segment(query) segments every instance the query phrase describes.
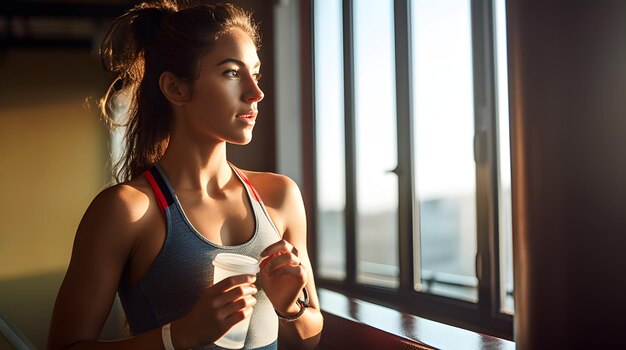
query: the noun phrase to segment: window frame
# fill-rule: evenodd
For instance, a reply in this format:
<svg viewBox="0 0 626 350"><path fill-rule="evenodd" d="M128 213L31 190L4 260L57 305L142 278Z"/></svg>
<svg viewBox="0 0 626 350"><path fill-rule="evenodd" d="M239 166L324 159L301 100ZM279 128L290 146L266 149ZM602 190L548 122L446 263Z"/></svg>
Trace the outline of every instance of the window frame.
<svg viewBox="0 0 626 350"><path fill-rule="evenodd" d="M398 177L398 223L399 227L398 248L400 273L398 289L357 283L357 257L356 168L355 105L353 0L342 0L345 144L346 180L345 235L346 279L341 281L322 278L316 274L318 286L395 309L475 331L513 340L513 316L501 312L499 260L499 231L498 202L499 190L496 88L494 5L492 0L471 0L471 16L475 130L474 153L476 166L477 242L476 273L478 280L478 302L474 303L414 290L414 280L419 280L419 271L414 270L414 252L415 202L412 123L411 58L410 0L394 0L394 12L398 166L394 171ZM311 0L301 2L302 32L301 51L310 54L302 63L304 83L309 85L303 89L303 107L311 108L303 116L311 127L303 129L303 142L312 144L316 141L315 104L314 8ZM315 148L311 146L304 151L305 177L305 199L309 207L308 216L309 242L313 266L316 272L318 257L315 229L317 211L315 175L317 167L315 163Z"/></svg>

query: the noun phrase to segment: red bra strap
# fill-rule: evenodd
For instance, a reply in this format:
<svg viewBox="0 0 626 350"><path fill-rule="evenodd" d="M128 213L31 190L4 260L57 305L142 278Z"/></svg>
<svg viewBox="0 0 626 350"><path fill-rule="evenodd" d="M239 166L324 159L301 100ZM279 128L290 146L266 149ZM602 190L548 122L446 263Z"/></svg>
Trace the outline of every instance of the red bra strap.
<svg viewBox="0 0 626 350"><path fill-rule="evenodd" d="M154 166L147 170L143 173L151 187L155 195L161 213L165 220L165 209L169 207L173 202L173 197L167 187L163 178L156 167Z"/></svg>
<svg viewBox="0 0 626 350"><path fill-rule="evenodd" d="M229 161L229 163L234 170L244 182L250 189L256 201L260 203L263 203L261 197L257 191L251 183L247 176L240 170L231 163Z"/></svg>

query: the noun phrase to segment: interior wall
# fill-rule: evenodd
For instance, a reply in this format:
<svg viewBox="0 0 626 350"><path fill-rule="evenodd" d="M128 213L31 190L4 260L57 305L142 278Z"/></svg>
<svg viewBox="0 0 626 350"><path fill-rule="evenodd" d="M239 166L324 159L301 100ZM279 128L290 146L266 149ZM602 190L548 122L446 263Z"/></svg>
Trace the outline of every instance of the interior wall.
<svg viewBox="0 0 626 350"><path fill-rule="evenodd" d="M300 1L280 1L274 6L275 32L275 65L281 69L276 70L276 117L277 171L292 178L299 186L303 187L302 160L302 124L301 81L300 77L301 63L299 48L300 42L300 27L299 9Z"/></svg>
<svg viewBox="0 0 626 350"><path fill-rule="evenodd" d="M74 235L82 214L91 200L107 184L106 158L108 153L106 130L94 111L86 108L85 99L89 96L97 97L102 93L106 80L96 60L86 52L73 50L27 49L0 52L0 75L4 82L0 87L0 312L39 348L44 348L52 306L68 263Z"/></svg>

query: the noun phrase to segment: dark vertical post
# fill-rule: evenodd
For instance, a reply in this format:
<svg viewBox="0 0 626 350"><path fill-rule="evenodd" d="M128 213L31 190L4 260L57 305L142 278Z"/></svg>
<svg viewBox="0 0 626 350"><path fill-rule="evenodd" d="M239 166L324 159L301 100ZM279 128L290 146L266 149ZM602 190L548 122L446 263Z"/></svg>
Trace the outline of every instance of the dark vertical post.
<svg viewBox="0 0 626 350"><path fill-rule="evenodd" d="M356 249L357 245L356 238L357 223L356 196L356 150L355 127L355 102L354 79L354 66L353 13L353 0L343 0L343 42L344 48L343 52L344 68L344 108L345 130L346 188L346 207L345 211L346 239L346 279L349 284L354 285L356 281L357 254Z"/></svg>
<svg viewBox="0 0 626 350"><path fill-rule="evenodd" d="M626 272L626 60L626 1L565 1L507 0L509 74L512 127L512 161L515 297L515 336L518 349L569 348L622 348L626 309Z"/></svg>
<svg viewBox="0 0 626 350"><path fill-rule="evenodd" d="M396 172L398 179L399 195L398 220L399 244L398 248L400 271L400 289L404 291L414 291L413 238L413 205L414 201L413 178L413 160L411 155L413 151L412 134L413 127L411 122L412 110L411 100L412 96L411 81L411 55L410 6L408 0L394 0L395 51L396 73L396 89L398 165ZM419 252L414 253L419 257Z"/></svg>
<svg viewBox="0 0 626 350"><path fill-rule="evenodd" d="M310 253L310 260L315 271L318 267L318 244L319 236L317 232L317 227L316 172L316 162L315 143L316 139L314 93L315 89L314 74L314 46L313 21L314 17L313 4L311 0L301 0L299 4L300 32L300 48L301 100L302 146L303 172L303 198L307 214L307 242Z"/></svg>
<svg viewBox="0 0 626 350"><path fill-rule="evenodd" d="M499 311L499 279L498 194L497 122L495 81L494 26L493 5L491 1L473 0L471 6L472 41L473 65L475 134L476 190L477 230L477 257L476 272L479 282L479 289L478 293L481 318L488 320Z"/></svg>

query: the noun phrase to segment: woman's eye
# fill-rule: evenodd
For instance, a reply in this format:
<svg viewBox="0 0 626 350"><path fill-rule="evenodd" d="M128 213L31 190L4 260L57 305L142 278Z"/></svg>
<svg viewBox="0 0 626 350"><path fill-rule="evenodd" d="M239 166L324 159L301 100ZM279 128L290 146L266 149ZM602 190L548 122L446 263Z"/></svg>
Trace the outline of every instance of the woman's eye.
<svg viewBox="0 0 626 350"><path fill-rule="evenodd" d="M228 70L224 72L224 75L230 78L239 78L239 73L235 70Z"/></svg>
<svg viewBox="0 0 626 350"><path fill-rule="evenodd" d="M258 83L260 80L262 76L262 74L260 73L255 73L257 74L253 74L253 76L254 80Z"/></svg>

